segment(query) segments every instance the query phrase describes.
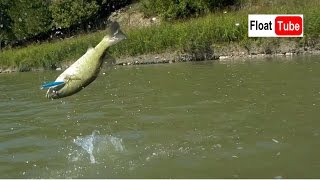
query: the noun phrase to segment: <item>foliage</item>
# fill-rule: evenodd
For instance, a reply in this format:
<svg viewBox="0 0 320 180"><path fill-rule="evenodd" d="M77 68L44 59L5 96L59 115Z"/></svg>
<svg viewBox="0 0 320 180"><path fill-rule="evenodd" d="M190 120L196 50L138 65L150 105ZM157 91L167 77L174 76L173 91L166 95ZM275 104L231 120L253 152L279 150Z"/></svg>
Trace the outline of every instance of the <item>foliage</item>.
<svg viewBox="0 0 320 180"><path fill-rule="evenodd" d="M109 11L107 12L113 11L122 7L131 3L133 1L131 0L97 0L97 4L99 4L101 10L104 11Z"/></svg>
<svg viewBox="0 0 320 180"><path fill-rule="evenodd" d="M12 1L12 5L10 7L8 14L12 20L12 24L11 29L17 39L22 39L39 34L40 33L45 32L51 28L51 15L48 9L48 5L47 1L39 0L32 0L32 3L28 0L21 0L17 1Z"/></svg>
<svg viewBox="0 0 320 180"><path fill-rule="evenodd" d="M92 0L53 0L49 8L52 14L54 25L57 27L63 28L67 28L75 24L81 23L87 20L98 12L99 6L98 6L96 1Z"/></svg>
<svg viewBox="0 0 320 180"><path fill-rule="evenodd" d="M208 13L208 12L216 9L223 8L230 5L235 5L237 2L237 0L144 0L142 1L144 9L144 12L149 15L159 15L165 19L172 19L185 18L189 17L202 15Z"/></svg>
<svg viewBox="0 0 320 180"><path fill-rule="evenodd" d="M12 38L13 35L11 30L12 22L12 21L8 13L10 5L11 5L11 1L9 0L1 0L0 3L0 50L1 48L2 42L4 42Z"/></svg>
<svg viewBox="0 0 320 180"><path fill-rule="evenodd" d="M131 0L54 0L0 0L0 46L8 43L3 43L4 41L13 43L17 41L32 41L40 37L44 39L49 37L51 33L54 33L54 28L62 28L68 31L71 31L75 29L85 29L87 24L98 23L113 11L131 3Z"/></svg>

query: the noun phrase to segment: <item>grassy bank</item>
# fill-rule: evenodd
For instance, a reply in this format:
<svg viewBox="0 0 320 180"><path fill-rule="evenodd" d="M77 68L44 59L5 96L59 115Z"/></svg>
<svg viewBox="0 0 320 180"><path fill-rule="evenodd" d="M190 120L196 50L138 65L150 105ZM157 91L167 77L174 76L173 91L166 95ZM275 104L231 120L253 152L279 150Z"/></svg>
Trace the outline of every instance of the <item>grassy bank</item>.
<svg viewBox="0 0 320 180"><path fill-rule="evenodd" d="M302 46L320 38L320 4L318 0L292 0L288 1L278 0L271 2L265 2L261 0L248 1L243 4L241 9L236 11L216 12L203 17L177 22L166 22L156 26L140 28L132 28L128 27L124 29L129 38L127 41L121 43L110 49L110 53L116 57L124 57L152 53L158 53L175 51L188 53L214 51L214 46L219 45L227 46L231 43L237 43L244 46L249 46L253 43L262 45L264 41L275 43L290 40L298 42ZM71 38L51 43L34 44L24 48L6 50L0 53L0 67L5 68L16 68L20 71L27 71L33 68L39 68L52 69L67 61L74 61L82 55L90 45L95 45L100 41L105 32L97 32L86 35L81 35ZM259 13L304 14L304 38L247 38L247 15L250 13Z"/></svg>

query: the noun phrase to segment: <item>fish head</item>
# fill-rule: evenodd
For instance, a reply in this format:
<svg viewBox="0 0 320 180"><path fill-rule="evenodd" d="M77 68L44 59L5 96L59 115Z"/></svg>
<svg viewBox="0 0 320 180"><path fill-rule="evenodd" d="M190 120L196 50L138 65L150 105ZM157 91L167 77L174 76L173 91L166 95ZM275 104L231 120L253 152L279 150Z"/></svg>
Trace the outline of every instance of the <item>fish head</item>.
<svg viewBox="0 0 320 180"><path fill-rule="evenodd" d="M61 97L61 95L60 91L65 85L66 84L62 84L62 85L50 87L47 91L46 96L48 99L56 99Z"/></svg>
<svg viewBox="0 0 320 180"><path fill-rule="evenodd" d="M55 99L59 98L59 92L53 88L49 88L46 94L46 97L49 99Z"/></svg>

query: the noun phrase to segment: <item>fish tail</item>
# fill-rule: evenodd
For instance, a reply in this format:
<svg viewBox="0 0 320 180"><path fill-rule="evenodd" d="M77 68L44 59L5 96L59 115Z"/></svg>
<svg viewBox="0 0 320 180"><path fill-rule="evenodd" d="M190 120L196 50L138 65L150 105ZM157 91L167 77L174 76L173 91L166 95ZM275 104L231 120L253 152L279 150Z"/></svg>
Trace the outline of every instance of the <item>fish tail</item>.
<svg viewBox="0 0 320 180"><path fill-rule="evenodd" d="M127 39L127 36L121 31L120 26L118 22L111 22L110 26L107 31L107 35L105 37L108 42L108 44L109 42L111 46L112 45L116 44L121 41Z"/></svg>

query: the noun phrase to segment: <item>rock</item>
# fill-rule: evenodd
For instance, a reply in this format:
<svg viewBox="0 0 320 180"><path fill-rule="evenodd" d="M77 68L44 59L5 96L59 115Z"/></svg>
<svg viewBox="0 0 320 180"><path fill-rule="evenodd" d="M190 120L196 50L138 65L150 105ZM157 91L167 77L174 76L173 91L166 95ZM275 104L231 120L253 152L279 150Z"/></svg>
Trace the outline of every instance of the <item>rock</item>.
<svg viewBox="0 0 320 180"><path fill-rule="evenodd" d="M292 56L294 54L292 52L289 52L285 53L285 56Z"/></svg>
<svg viewBox="0 0 320 180"><path fill-rule="evenodd" d="M61 71L63 69L59 67L55 69L57 70L55 71Z"/></svg>
<svg viewBox="0 0 320 180"><path fill-rule="evenodd" d="M230 58L230 56L219 56L220 61L221 60Z"/></svg>
<svg viewBox="0 0 320 180"><path fill-rule="evenodd" d="M2 72L4 73L9 73L14 72L12 70L8 69L7 69Z"/></svg>

